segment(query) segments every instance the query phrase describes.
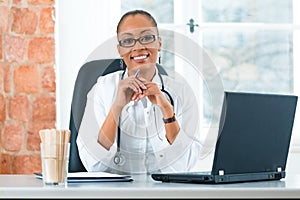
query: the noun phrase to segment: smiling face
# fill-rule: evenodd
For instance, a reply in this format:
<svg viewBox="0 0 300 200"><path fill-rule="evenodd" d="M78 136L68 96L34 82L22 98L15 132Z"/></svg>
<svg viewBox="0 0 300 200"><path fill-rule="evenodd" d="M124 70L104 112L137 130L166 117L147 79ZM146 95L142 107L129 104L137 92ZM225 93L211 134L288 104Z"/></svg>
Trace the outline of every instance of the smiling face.
<svg viewBox="0 0 300 200"><path fill-rule="evenodd" d="M127 66L129 70L142 67L143 66L155 66L158 54L161 48L161 39L158 35L157 27L155 27L152 20L148 17L144 15L140 14L136 14L134 15L128 15L121 23L118 30L118 41L121 41L118 46L118 51L120 55L123 59Z"/></svg>

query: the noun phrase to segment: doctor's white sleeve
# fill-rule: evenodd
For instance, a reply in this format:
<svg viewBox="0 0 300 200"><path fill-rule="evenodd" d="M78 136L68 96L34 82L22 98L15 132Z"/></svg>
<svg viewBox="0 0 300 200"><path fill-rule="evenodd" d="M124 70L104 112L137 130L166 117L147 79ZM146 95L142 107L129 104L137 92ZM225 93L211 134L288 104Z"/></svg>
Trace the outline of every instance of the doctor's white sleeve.
<svg viewBox="0 0 300 200"><path fill-rule="evenodd" d="M87 171L106 171L109 166L111 159L115 154L117 146L113 145L108 152L103 146L98 143L98 135L101 127L106 117L107 113L110 108L108 101L111 101L113 93L109 92L114 90L111 88L107 87L107 83L103 88L102 78L99 78L97 83L91 90L88 94L87 97L86 107L83 116L82 121L78 133L77 142L79 155L82 162Z"/></svg>

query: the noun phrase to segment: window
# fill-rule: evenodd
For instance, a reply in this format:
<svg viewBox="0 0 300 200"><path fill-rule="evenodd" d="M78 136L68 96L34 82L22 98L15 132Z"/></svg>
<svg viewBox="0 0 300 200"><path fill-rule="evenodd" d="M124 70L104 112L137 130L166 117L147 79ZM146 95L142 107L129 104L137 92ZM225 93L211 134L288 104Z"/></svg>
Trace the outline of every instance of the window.
<svg viewBox="0 0 300 200"><path fill-rule="evenodd" d="M219 0L212 3L204 0L201 5L202 15L202 39L204 48L209 54L214 61L222 78L224 85L224 89L234 91L243 91L271 93L292 94L299 95L299 78L297 66L299 66L299 27L299 11L295 11L299 6L299 0L293 0L280 1L272 0L246 0L242 1L236 0ZM296 134L300 128L297 122L297 111L292 138L292 146L294 150L299 148L299 138Z"/></svg>
<svg viewBox="0 0 300 200"><path fill-rule="evenodd" d="M178 27L174 13L180 13L181 21L188 21L188 17L190 13L200 13L198 19L194 18L195 22L200 25L194 29L200 32L198 41L214 62L221 77L224 85L224 90L235 91L272 93L289 94L299 94L297 69L295 66L299 65L299 59L295 55L299 55L299 35L299 23L296 9L300 6L297 0L287 0L283 1L271 0L246 0L242 1L238 0L217 0L212 2L207 0L185 2L188 4L193 4L194 6L184 4L180 1L173 1L169 0L162 3L158 1L136 1L129 0L125 1L121 1L121 8L122 12L136 8L141 8L146 9L152 13L158 21L160 28L164 24L173 24ZM204 121L209 122L212 116L208 98L207 88L203 88L202 93L206 103L202 104ZM173 66L177 59L171 58L175 56L163 51L163 65L168 67ZM294 130L298 130L297 123L297 117L296 115ZM166 50L171 41L164 41ZM292 142L299 146L296 138Z"/></svg>

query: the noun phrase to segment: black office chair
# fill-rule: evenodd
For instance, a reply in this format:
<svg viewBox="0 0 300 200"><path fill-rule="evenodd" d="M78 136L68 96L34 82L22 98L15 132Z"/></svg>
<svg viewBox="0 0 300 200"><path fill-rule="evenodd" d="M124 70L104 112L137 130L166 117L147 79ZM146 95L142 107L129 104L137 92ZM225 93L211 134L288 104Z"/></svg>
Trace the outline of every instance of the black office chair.
<svg viewBox="0 0 300 200"><path fill-rule="evenodd" d="M82 172L87 171L83 165L80 159L79 155L76 141L78 134L78 132L86 105L86 100L87 94L92 87L96 82L99 76L114 72L118 70L123 70L126 68L125 62L123 65L123 69L120 64L120 59L104 59L100 60L96 60L85 63L80 69L78 73L74 87L72 102L71 107L69 128L71 132L70 143L69 168L69 172ZM160 74L168 75L167 73L161 65L157 64L158 70Z"/></svg>

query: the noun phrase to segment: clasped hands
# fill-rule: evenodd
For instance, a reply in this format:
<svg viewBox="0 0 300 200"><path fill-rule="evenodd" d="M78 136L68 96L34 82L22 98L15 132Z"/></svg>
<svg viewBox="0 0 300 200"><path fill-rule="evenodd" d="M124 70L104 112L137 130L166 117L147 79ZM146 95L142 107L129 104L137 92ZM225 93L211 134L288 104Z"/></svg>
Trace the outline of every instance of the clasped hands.
<svg viewBox="0 0 300 200"><path fill-rule="evenodd" d="M164 106L164 104L169 103L168 101L161 91L157 84L144 78L140 74L136 73L135 75L132 75L122 80L120 80L118 88L117 96L116 101L124 107L129 101L133 101L137 102L143 98L148 97L148 98L153 104L157 104L160 107Z"/></svg>

